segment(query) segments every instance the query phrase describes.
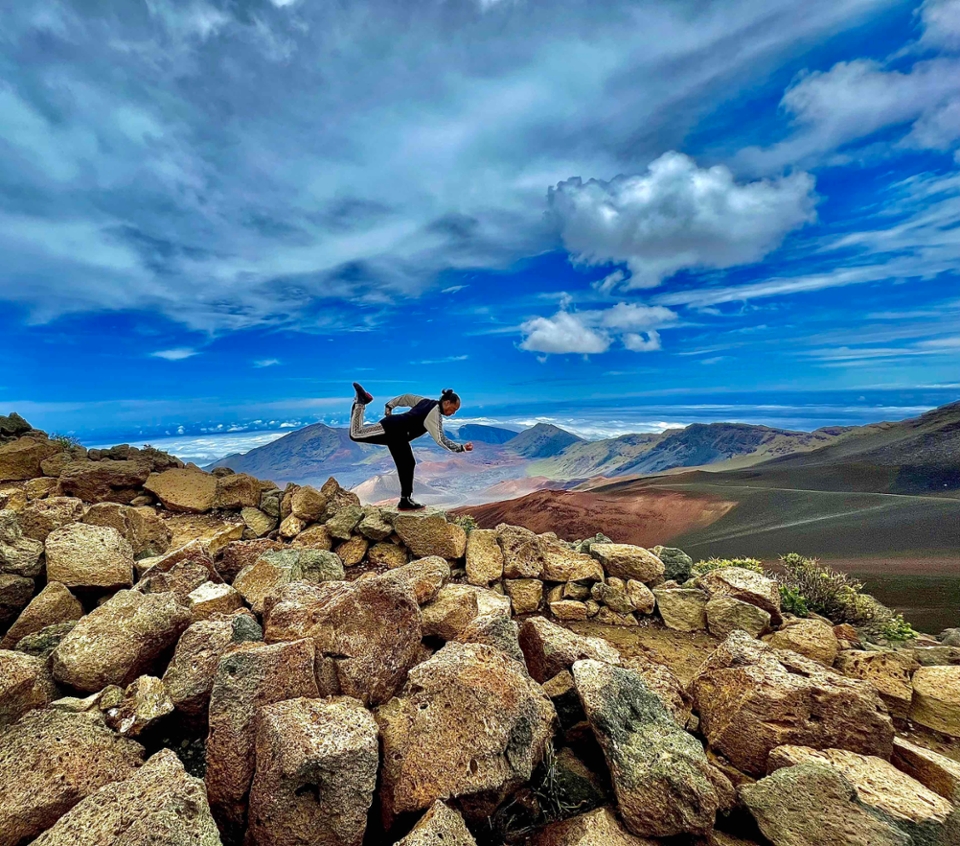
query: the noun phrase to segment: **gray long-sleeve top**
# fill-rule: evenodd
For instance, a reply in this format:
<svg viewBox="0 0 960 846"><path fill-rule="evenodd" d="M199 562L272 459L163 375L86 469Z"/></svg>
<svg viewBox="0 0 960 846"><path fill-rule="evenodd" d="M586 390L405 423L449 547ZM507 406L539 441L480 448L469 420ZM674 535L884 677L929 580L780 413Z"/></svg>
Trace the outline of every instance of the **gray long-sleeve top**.
<svg viewBox="0 0 960 846"><path fill-rule="evenodd" d="M465 452L463 445L457 443L448 438L443 431L443 417L440 411L440 404L432 408L424 419L424 426L427 431L440 446L452 452ZM412 394L404 394L389 400L385 405L385 414L390 415L396 407L412 408L425 398Z"/></svg>

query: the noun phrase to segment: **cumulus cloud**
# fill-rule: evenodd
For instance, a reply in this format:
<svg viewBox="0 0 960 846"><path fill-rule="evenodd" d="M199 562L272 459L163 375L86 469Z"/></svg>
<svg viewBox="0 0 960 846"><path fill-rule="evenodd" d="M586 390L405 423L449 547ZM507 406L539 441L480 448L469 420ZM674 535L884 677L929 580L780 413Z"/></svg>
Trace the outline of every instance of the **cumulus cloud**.
<svg viewBox="0 0 960 846"><path fill-rule="evenodd" d="M171 349L158 351L151 353L152 357L160 358L169 361L181 361L197 355L197 351L191 348L175 348Z"/></svg>
<svg viewBox="0 0 960 846"><path fill-rule="evenodd" d="M924 29L921 39L921 45L937 48L953 50L960 50L960 0L925 0L920 11Z"/></svg>
<svg viewBox="0 0 960 846"><path fill-rule="evenodd" d="M653 161L643 175L619 176L609 181L574 178L561 182L549 192L549 205L559 224L565 246L579 262L590 264L625 263L633 275L621 283L628 288L652 287L682 268L725 268L759 260L780 244L787 233L814 219L814 179L804 172L776 179L738 183L727 167L700 168L689 156L670 151Z"/></svg>
<svg viewBox="0 0 960 846"><path fill-rule="evenodd" d="M661 339L657 329L676 323L677 314L664 306L648 306L632 303L620 303L608 309L569 312L570 300L565 297L558 312L551 317L537 317L524 322L520 328L524 336L520 349L548 354L597 354L606 352L619 338L625 348L635 352L649 352L661 349Z"/></svg>

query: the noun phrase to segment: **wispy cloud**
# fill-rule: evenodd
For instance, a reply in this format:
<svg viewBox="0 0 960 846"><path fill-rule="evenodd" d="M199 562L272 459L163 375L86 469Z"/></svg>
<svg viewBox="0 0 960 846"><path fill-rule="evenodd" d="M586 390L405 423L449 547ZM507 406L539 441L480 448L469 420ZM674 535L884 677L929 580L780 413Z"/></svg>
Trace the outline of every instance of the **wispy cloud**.
<svg viewBox="0 0 960 846"><path fill-rule="evenodd" d="M197 350L190 348L184 347L158 351L149 354L153 357L160 358L169 361L181 361L192 357L198 354Z"/></svg>
<svg viewBox="0 0 960 846"><path fill-rule="evenodd" d="M281 363L279 359L273 358L266 359L262 359L256 360L253 363L255 368L263 368L275 366Z"/></svg>
<svg viewBox="0 0 960 846"><path fill-rule="evenodd" d="M466 361L470 356L465 354L463 355L449 356L444 358L415 361L409 362L414 365L431 365L442 364Z"/></svg>

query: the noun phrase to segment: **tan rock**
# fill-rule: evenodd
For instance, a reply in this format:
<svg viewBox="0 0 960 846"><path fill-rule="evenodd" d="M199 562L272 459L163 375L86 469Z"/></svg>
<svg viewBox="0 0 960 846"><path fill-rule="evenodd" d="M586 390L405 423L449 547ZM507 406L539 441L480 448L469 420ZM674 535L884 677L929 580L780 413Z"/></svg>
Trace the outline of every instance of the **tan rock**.
<svg viewBox="0 0 960 846"><path fill-rule="evenodd" d="M502 577L504 564L503 555L497 540L497 531L488 529L475 529L467 536L466 557L466 570L468 583L484 587L493 582L497 581Z"/></svg>
<svg viewBox="0 0 960 846"><path fill-rule="evenodd" d="M45 661L19 652L0 650L0 730L14 723L28 711L46 706L57 697L58 693Z"/></svg>
<svg viewBox="0 0 960 846"><path fill-rule="evenodd" d="M261 483L254 477L241 473L237 473L216 478L215 496L214 507L220 509L240 510L245 507L259 507L261 498Z"/></svg>
<svg viewBox="0 0 960 846"><path fill-rule="evenodd" d="M552 735L555 713L549 699L512 659L495 649L482 645L450 642L428 660L413 668L402 692L375 711L383 745L380 794L385 822L389 825L397 815L427 808L439 799L485 795L493 806L508 792L529 779Z"/></svg>
<svg viewBox="0 0 960 846"><path fill-rule="evenodd" d="M279 590L266 604L264 615L265 639L270 643L309 637L316 646L317 655L334 661L339 690L324 693L342 692L373 706L386 700L398 690L417 657L421 636L420 611L410 587L386 578L373 578L355 582L328 582L320 584L293 583Z"/></svg>
<svg viewBox="0 0 960 846"><path fill-rule="evenodd" d="M918 667L908 653L890 650L867 652L852 650L845 650L840 652L835 663L836 669L845 676L868 681L874 685L893 717L904 719L908 718L913 696L913 685L911 680L913 673Z"/></svg>
<svg viewBox="0 0 960 846"><path fill-rule="evenodd" d="M592 585L591 595L598 603L619 614L629 614L635 609L626 592L626 584L618 579L611 579L609 583L597 582Z"/></svg>
<svg viewBox="0 0 960 846"><path fill-rule="evenodd" d="M896 826L867 809L857 800L856 789L833 767L815 762L781 769L752 785L740 786L740 795L765 837L777 846L887 846L908 846L912 841Z"/></svg>
<svg viewBox="0 0 960 846"><path fill-rule="evenodd" d="M418 822L407 836L397 842L396 846L476 846L476 842L467 828L461 815L438 799Z"/></svg>
<svg viewBox="0 0 960 846"><path fill-rule="evenodd" d="M598 582L604 579L604 571L600 564L589 555L574 551L559 541L541 536L541 547L543 552L544 564L541 578L545 581L563 582L578 581L587 581Z"/></svg>
<svg viewBox="0 0 960 846"><path fill-rule="evenodd" d="M771 616L772 625L779 626L781 622L779 585L776 581L753 571L738 567L730 567L713 570L697 578L696 585L710 596L728 596L754 605L768 612Z"/></svg>
<svg viewBox="0 0 960 846"><path fill-rule="evenodd" d="M135 508L115 503L104 502L92 505L83 517L83 523L114 528L129 542L136 558L162 555L168 551L172 537L172 532L164 521L158 516L153 508L147 507Z"/></svg>
<svg viewBox="0 0 960 846"><path fill-rule="evenodd" d="M62 450L59 446L46 440L25 436L0 446L0 481L15 481L31 479L43 475L40 462Z"/></svg>
<svg viewBox="0 0 960 846"><path fill-rule="evenodd" d="M572 674L587 718L606 759L620 812L628 829L635 835L646 837L668 837L680 834L707 835L713 830L720 799L713 785L710 768L700 743L680 727L640 677L630 670L593 660L580 660L573 665Z"/></svg>
<svg viewBox="0 0 960 846"><path fill-rule="evenodd" d="M217 668L222 657L232 648L241 643L262 640L262 631L253 616L248 611L234 615L196 622L190 625L179 639L173 656L163 676L164 685L176 709L189 716L200 716L206 713Z"/></svg>
<svg viewBox="0 0 960 846"><path fill-rule="evenodd" d="M504 524L496 526L497 540L503 555L503 575L508 579L540 578L543 572L545 561L542 539L531 531L521 527Z"/></svg>
<svg viewBox="0 0 960 846"><path fill-rule="evenodd" d="M241 510L241 518L248 531L252 534L253 538L261 538L274 530L277 526L278 522L277 518L268 515L259 509L252 507L248 507Z"/></svg>
<svg viewBox="0 0 960 846"><path fill-rule="evenodd" d="M447 584L440 589L435 599L421 607L423 636L435 636L447 641L456 639L463 629L478 616L479 612L476 590L472 586L457 584Z"/></svg>
<svg viewBox="0 0 960 846"><path fill-rule="evenodd" d="M303 530L292 542L292 546L296 547L309 548L328 551L333 549L333 540L325 526L318 524L314 524Z"/></svg>
<svg viewBox="0 0 960 846"><path fill-rule="evenodd" d="M393 569L379 578L385 581L389 581L404 585L412 591L418 604L422 606L435 600L439 593L450 577L451 571L449 563L444 559L437 556L433 556L416 560Z"/></svg>
<svg viewBox="0 0 960 846"><path fill-rule="evenodd" d="M552 615L559 620L570 621L584 620L588 617L586 605L582 602L571 600L560 600L549 603L550 610Z"/></svg>
<svg viewBox="0 0 960 846"><path fill-rule="evenodd" d="M605 606L600 608L594 618L595 622L603 625L625 627L634 627L639 624L632 613L627 613L621 614L614 611L610 608Z"/></svg>
<svg viewBox="0 0 960 846"><path fill-rule="evenodd" d="M891 762L897 769L919 782L927 788L960 808L960 763L954 760L929 749L914 744L898 736L894 741Z"/></svg>
<svg viewBox="0 0 960 846"><path fill-rule="evenodd" d="M782 628L772 634L768 640L769 645L776 649L789 649L831 668L839 652L839 643L833 631L832 625L816 619L796 619L785 623Z"/></svg>
<svg viewBox="0 0 960 846"><path fill-rule="evenodd" d="M208 555L212 557L218 556L223 549L231 543L242 539L244 528L242 523L226 524L212 535L206 538L202 541Z"/></svg>
<svg viewBox="0 0 960 846"><path fill-rule="evenodd" d="M234 541L229 543L216 555L215 564L217 570L225 581L232 583L241 570L253 564L266 552L284 548L280 542L268 539ZM293 546L299 546L295 542Z"/></svg>
<svg viewBox="0 0 960 846"><path fill-rule="evenodd" d="M150 463L131 460L104 460L98 461L80 460L66 464L59 476L59 483L62 493L67 496L77 497L86 502L112 501L128 504L139 494L141 488L150 475Z"/></svg>
<svg viewBox="0 0 960 846"><path fill-rule="evenodd" d="M264 707L260 712L256 743L256 770L250 793L250 838L259 846L342 846L362 843L376 785L379 760L378 728L371 714L355 699L341 697L328 700L292 699Z"/></svg>
<svg viewBox="0 0 960 846"><path fill-rule="evenodd" d="M535 612L539 609L543 596L543 582L535 578L527 579L505 579L504 588L512 603L513 613L519 615Z"/></svg>
<svg viewBox="0 0 960 846"><path fill-rule="evenodd" d="M221 842L218 830L210 812L202 780L188 776L173 750L162 749L128 779L108 784L79 803L34 843L38 846L153 846L157 844L189 844L199 846L218 846Z"/></svg>
<svg viewBox="0 0 960 846"><path fill-rule="evenodd" d="M174 644L190 622L190 610L171 593L145 594L130 590L121 590L100 606L82 618L52 653L52 669L55 680L82 691L95 692L110 684L125 686L137 677L156 669L155 662Z"/></svg>
<svg viewBox="0 0 960 846"><path fill-rule="evenodd" d="M66 525L80 521L84 516L83 503L80 499L73 497L53 497L48 499L30 502L20 511L18 521L24 536L43 543L50 533Z"/></svg>
<svg viewBox="0 0 960 846"><path fill-rule="evenodd" d="M58 582L49 582L42 591L30 601L0 642L0 649L10 649L22 638L53 624L81 619L84 612L81 604L65 586Z"/></svg>
<svg viewBox="0 0 960 846"><path fill-rule="evenodd" d="M564 670L569 670L578 659L590 658L613 664L620 664L620 653L605 640L578 635L541 617L531 617L523 621L520 630L519 639L531 676L542 684Z"/></svg>
<svg viewBox="0 0 960 846"><path fill-rule="evenodd" d="M636 655L622 658L622 665L641 677L651 692L655 694L677 723L682 726L686 726L691 718L692 708L692 699L681 682L667 666L640 655Z"/></svg>
<svg viewBox="0 0 960 846"><path fill-rule="evenodd" d="M146 675L140 677L127 686L120 701L114 706L107 709L103 715L107 724L122 736L138 737L146 730L154 726L160 720L174 711L174 705L161 679Z"/></svg>
<svg viewBox="0 0 960 846"><path fill-rule="evenodd" d="M751 604L726 596L713 596L706 604L705 609L709 631L715 637L724 639L733 631L738 629L746 632L753 637L758 637L769 628L771 617L768 612Z"/></svg>
<svg viewBox="0 0 960 846"><path fill-rule="evenodd" d="M738 769L753 776L765 772L767 756L772 748L786 744L804 745L816 748L839 748L889 759L892 747L893 729L891 720L875 689L868 683L845 678L794 652L775 650L740 631L734 631L703 664L691 686L701 730L712 748L725 756Z"/></svg>
<svg viewBox="0 0 960 846"><path fill-rule="evenodd" d="M131 777L142 762L143 748L134 741L120 737L108 729L99 718L49 709L28 712L19 722L0 733L0 845L11 846L29 842L48 829L83 799L108 783Z"/></svg>
<svg viewBox="0 0 960 846"><path fill-rule="evenodd" d="M631 605L637 613L646 615L652 614L656 606L656 601L651 589L643 583L632 579L627 581L626 586L626 593Z"/></svg>
<svg viewBox="0 0 960 846"><path fill-rule="evenodd" d="M915 672L912 679L914 691L910 715L910 719L922 725L953 737L960 737L960 666L935 666L933 667L922 667Z"/></svg>
<svg viewBox="0 0 960 846"><path fill-rule="evenodd" d="M664 568L663 562L651 552L641 547L627 544L607 543L593 543L590 548L590 555L599 561L607 575L627 580L632 579L652 586L663 580Z"/></svg>
<svg viewBox="0 0 960 846"><path fill-rule="evenodd" d="M243 607L243 598L238 591L231 586L224 583L218 584L210 581L206 581L187 595L187 603L190 609L192 622L207 619L216 614L229 614Z"/></svg>
<svg viewBox="0 0 960 846"><path fill-rule="evenodd" d="M605 807L563 821L550 824L533 836L530 846L656 846L655 842L646 838L639 838L627 831L612 809Z"/></svg>
<svg viewBox="0 0 960 846"><path fill-rule="evenodd" d="M233 586L256 613L262 613L268 596L285 585L300 581L318 582L344 579L343 565L336 555L325 551L299 548L266 552L252 565L245 568L235 578Z"/></svg>
<svg viewBox="0 0 960 846"><path fill-rule="evenodd" d="M292 515L304 520L308 524L320 520L328 504L328 497L312 487L307 485L297 488L293 493L290 502Z"/></svg>
<svg viewBox="0 0 960 846"><path fill-rule="evenodd" d="M368 560L372 565L382 566L392 569L405 566L408 562L409 558L408 553L405 547L396 544L385 542L379 542L370 547L367 554Z"/></svg>
<svg viewBox="0 0 960 846"><path fill-rule="evenodd" d="M356 530L363 536L372 542L379 542L388 539L393 533L393 527L385 518L381 510L374 506L368 506L363 509L363 517Z"/></svg>
<svg viewBox="0 0 960 846"><path fill-rule="evenodd" d="M208 473L187 468L166 470L160 473L152 473L144 484L144 489L150 492L170 511L185 513L205 513L215 507L217 495L218 478Z"/></svg>
<svg viewBox="0 0 960 846"><path fill-rule="evenodd" d="M307 528L307 523L303 520L295 515L291 514L280 523L279 530L280 537L288 539L293 539L302 533Z"/></svg>
<svg viewBox="0 0 960 846"><path fill-rule="evenodd" d="M42 499L48 496L56 491L58 487L57 479L46 477L27 480L24 485L24 490L28 499L32 501Z"/></svg>
<svg viewBox="0 0 960 846"><path fill-rule="evenodd" d="M422 512L398 512L392 516L394 529L404 543L416 557L440 556L448 560L455 560L464 557L466 546L466 533L460 526L447 522L446 516L442 512L434 511Z"/></svg>
<svg viewBox="0 0 960 846"><path fill-rule="evenodd" d="M32 579L38 577L43 571L43 563L41 559L43 552L43 543L23 535L20 519L23 512L15 512L9 509L0 510L0 574L14 575Z"/></svg>
<svg viewBox="0 0 960 846"><path fill-rule="evenodd" d="M33 595L34 587L33 579L9 573L0 573L0 628L4 627L17 618L22 611L29 603Z"/></svg>
<svg viewBox="0 0 960 846"><path fill-rule="evenodd" d="M527 672L524 656L519 644L519 625L511 618L496 614L485 614L475 618L458 633L456 640L462 643L476 643L493 647L519 663L524 673Z"/></svg>
<svg viewBox="0 0 960 846"><path fill-rule="evenodd" d="M364 516L363 509L357 504L349 504L334 513L325 523L327 529L332 537L342 540L346 540L350 538Z"/></svg>
<svg viewBox="0 0 960 846"><path fill-rule="evenodd" d="M48 537L45 544L47 578L70 587L95 588L113 588L133 585L133 553L129 543L114 529L77 523L72 523L54 531Z"/></svg>
<svg viewBox="0 0 960 846"><path fill-rule="evenodd" d="M206 745L206 787L211 808L226 839L235 840L241 836L246 822L247 797L254 774L257 720L261 707L297 697L318 698L315 670L315 648L310 640L299 640L288 643L244 643L225 654L217 667L209 705L209 732Z"/></svg>
<svg viewBox="0 0 960 846"><path fill-rule="evenodd" d="M866 756L839 749L814 750L808 747L784 745L771 751L767 767L769 772L806 763L815 763L833 767L851 784L860 803L894 824L909 835L919 835L925 840L934 834L934 842L949 843L955 838L944 839L944 834L960 835L960 818L954 818L954 805L886 761L873 756Z"/></svg>
<svg viewBox="0 0 960 846"><path fill-rule="evenodd" d="M575 582L568 582L557 586L561 591L561 598L579 601L585 601L591 597L590 587L584 584L579 584Z"/></svg>
<svg viewBox="0 0 960 846"><path fill-rule="evenodd" d="M666 627L679 631L688 632L704 630L707 626L706 608L708 597L704 591L697 589L669 588L657 588L653 590L657 606Z"/></svg>
<svg viewBox="0 0 960 846"><path fill-rule="evenodd" d="M26 494L22 488L0 488L0 509L12 511L18 513L26 506L27 502Z"/></svg>
<svg viewBox="0 0 960 846"><path fill-rule="evenodd" d="M369 546L369 542L365 537L359 536L355 536L341 543L337 546L336 553L342 561L345 567L350 567L358 565L364 560Z"/></svg>

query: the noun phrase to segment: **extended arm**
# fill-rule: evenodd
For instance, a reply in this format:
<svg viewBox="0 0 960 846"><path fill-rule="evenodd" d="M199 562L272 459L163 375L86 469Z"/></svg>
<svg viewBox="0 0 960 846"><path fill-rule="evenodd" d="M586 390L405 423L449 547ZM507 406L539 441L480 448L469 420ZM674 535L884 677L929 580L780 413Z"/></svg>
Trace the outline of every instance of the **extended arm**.
<svg viewBox="0 0 960 846"><path fill-rule="evenodd" d="M453 441L446 436L443 430L442 418L440 411L439 406L435 406L429 413L424 420L424 425L428 432L439 445L452 452L464 452L466 447Z"/></svg>
<svg viewBox="0 0 960 846"><path fill-rule="evenodd" d="M413 394L405 394L396 397L388 401L385 405L385 414L389 416L396 407L405 407L412 408L424 398Z"/></svg>

